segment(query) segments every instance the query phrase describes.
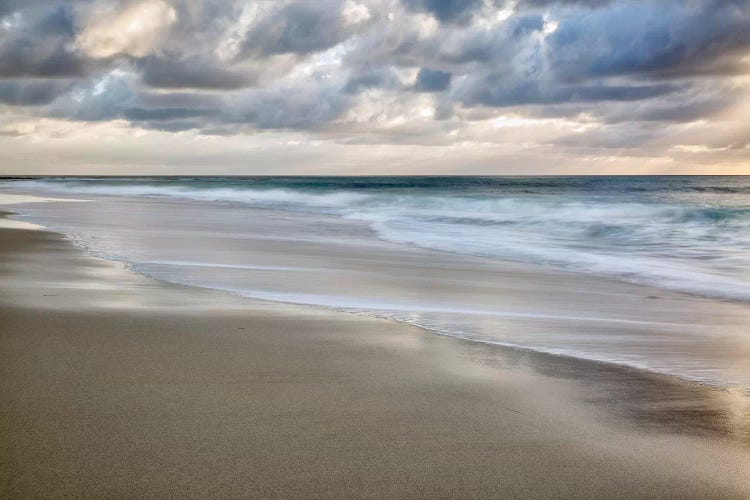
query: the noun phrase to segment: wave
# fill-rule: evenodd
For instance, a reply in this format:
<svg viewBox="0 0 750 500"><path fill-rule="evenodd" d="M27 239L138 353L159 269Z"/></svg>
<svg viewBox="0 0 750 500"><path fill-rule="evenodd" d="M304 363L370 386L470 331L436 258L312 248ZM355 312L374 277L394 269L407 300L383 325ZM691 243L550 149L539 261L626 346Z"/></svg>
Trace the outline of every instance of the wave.
<svg viewBox="0 0 750 500"><path fill-rule="evenodd" d="M14 187L77 194L163 198L247 205L251 207L315 212L342 217L367 224L381 239L430 249L500 259L509 259L576 272L590 273L699 295L750 301L750 199L744 196L747 179L689 180L683 178L652 181L578 178L574 179L426 178L380 178L373 180L354 178L330 178L244 179L229 178L133 179L62 179L14 181ZM719 204L714 197L723 193Z"/></svg>
<svg viewBox="0 0 750 500"><path fill-rule="evenodd" d="M286 189L253 189L226 187L215 187L197 188L186 185L175 185L136 183L110 183L82 181L17 181L12 184L17 187L83 194L131 197L161 197L213 202L241 203L255 205L282 206L345 207L364 199L367 195L351 192L307 193Z"/></svg>

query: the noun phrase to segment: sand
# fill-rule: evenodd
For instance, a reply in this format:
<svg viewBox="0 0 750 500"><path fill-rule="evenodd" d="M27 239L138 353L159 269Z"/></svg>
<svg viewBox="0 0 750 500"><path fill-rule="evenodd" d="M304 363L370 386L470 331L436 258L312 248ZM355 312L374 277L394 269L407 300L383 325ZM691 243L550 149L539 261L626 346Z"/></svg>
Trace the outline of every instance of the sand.
<svg viewBox="0 0 750 500"><path fill-rule="evenodd" d="M750 413L747 396L664 377L600 364L486 346L439 336L404 325L320 309L252 301L217 292L162 283L131 273L120 265L82 255L60 234L24 228L0 228L0 498L78 497L305 498L529 497L534 498L750 498Z"/></svg>

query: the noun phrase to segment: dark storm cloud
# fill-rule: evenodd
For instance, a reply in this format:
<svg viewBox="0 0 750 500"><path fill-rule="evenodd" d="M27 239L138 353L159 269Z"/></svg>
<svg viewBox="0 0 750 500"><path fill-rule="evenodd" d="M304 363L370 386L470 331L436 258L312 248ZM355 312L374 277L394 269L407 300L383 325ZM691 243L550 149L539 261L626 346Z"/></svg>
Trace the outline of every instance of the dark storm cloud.
<svg viewBox="0 0 750 500"><path fill-rule="evenodd" d="M499 66L507 67L518 63L527 64L529 61L528 57L521 58L519 54L525 50L538 50L538 41L534 38L544 29L544 20L542 16L537 14L516 15L492 30L484 29L460 30L460 35L453 43L426 49L422 54L432 55L438 62L455 65L461 65L469 63L481 63L485 66L471 69L486 72L497 70ZM541 58L541 53L536 55Z"/></svg>
<svg viewBox="0 0 750 500"><path fill-rule="evenodd" d="M473 12L482 5L482 0L403 0L404 5L410 10L430 13L437 19L442 22L465 22L469 20Z"/></svg>
<svg viewBox="0 0 750 500"><path fill-rule="evenodd" d="M68 82L57 80L0 80L0 102L7 104L19 106L42 106L50 103L69 89L72 85Z"/></svg>
<svg viewBox="0 0 750 500"><path fill-rule="evenodd" d="M215 61L201 57L190 57L183 59L165 57L151 56L140 62L142 80L146 84L153 87L181 89L186 88L228 90L248 87L253 83L254 77L230 67L225 67Z"/></svg>
<svg viewBox="0 0 750 500"><path fill-rule="evenodd" d="M277 7L263 17L246 33L241 52L242 56L260 55L264 56L282 54L307 54L327 49L337 44L346 37L341 11L341 2L334 0L324 0L317 2L299 1Z"/></svg>
<svg viewBox="0 0 750 500"><path fill-rule="evenodd" d="M542 16L536 15L520 15L511 19L509 23L513 37L516 38L535 32L541 31L544 26L544 20Z"/></svg>
<svg viewBox="0 0 750 500"><path fill-rule="evenodd" d="M437 92L445 90L450 84L452 76L451 72L447 72L426 68L421 68L418 74L417 80L414 86L414 90L422 92Z"/></svg>
<svg viewBox="0 0 750 500"><path fill-rule="evenodd" d="M515 5L520 8L540 8L554 6L567 6L574 5L583 6L591 8L595 8L605 6L615 0L521 0Z"/></svg>
<svg viewBox="0 0 750 500"><path fill-rule="evenodd" d="M552 65L561 76L568 79L590 78L625 75L649 75L653 77L686 76L711 73L711 67L723 74L729 67L739 72L741 67L731 61L745 56L750 46L750 9L746 0L720 1L709 2L642 3L626 2L592 12L587 15L570 15L561 22L559 28L549 39L549 52Z"/></svg>
<svg viewBox="0 0 750 500"><path fill-rule="evenodd" d="M217 95L188 92L160 92L146 91L139 87L133 79L123 75L111 74L87 86L77 85L70 94L56 101L52 109L54 117L73 117L80 120L97 121L116 119L124 119L140 125L157 122L161 128L165 122L191 119L196 122L200 119L208 121L213 117L219 115L224 107L224 100Z"/></svg>
<svg viewBox="0 0 750 500"><path fill-rule="evenodd" d="M0 78L22 77L34 77L49 78L82 76L84 72L85 62L71 47L75 34L74 19L72 9L68 6L50 2L47 8L28 9L16 19L7 22L11 25L16 24L16 28L0 37ZM15 7L5 5L9 9Z"/></svg>
<svg viewBox="0 0 750 500"><path fill-rule="evenodd" d="M98 121L122 118L124 109L137 105L138 93L125 78L111 76L92 82L85 82L69 95L57 100L52 108L54 116L60 118L70 117L78 120L91 121Z"/></svg>
<svg viewBox="0 0 750 500"><path fill-rule="evenodd" d="M220 107L223 101L220 94L216 93L194 92L185 92L173 91L169 92L151 91L143 91L139 93L138 98L140 105L144 107L176 107L187 108L216 109Z"/></svg>
<svg viewBox="0 0 750 500"><path fill-rule="evenodd" d="M14 12L24 5L25 2L22 0L0 0L0 17Z"/></svg>
<svg viewBox="0 0 750 500"><path fill-rule="evenodd" d="M469 86L462 98L465 104L502 107L525 105L557 104L564 103L594 103L604 101L635 101L652 98L677 91L680 87L668 84L636 85L610 85L594 84L572 85L545 85L532 81L509 81L490 76Z"/></svg>
<svg viewBox="0 0 750 500"><path fill-rule="evenodd" d="M61 0L0 0L0 17L19 12L32 10L42 8L56 7L60 5L73 5L77 3L82 3L89 0L71 0L67 1Z"/></svg>
<svg viewBox="0 0 750 500"><path fill-rule="evenodd" d="M365 90L375 88L385 88L396 89L402 87L395 76L392 69L387 67L367 67L356 69L348 79L342 90L347 94L356 94Z"/></svg>

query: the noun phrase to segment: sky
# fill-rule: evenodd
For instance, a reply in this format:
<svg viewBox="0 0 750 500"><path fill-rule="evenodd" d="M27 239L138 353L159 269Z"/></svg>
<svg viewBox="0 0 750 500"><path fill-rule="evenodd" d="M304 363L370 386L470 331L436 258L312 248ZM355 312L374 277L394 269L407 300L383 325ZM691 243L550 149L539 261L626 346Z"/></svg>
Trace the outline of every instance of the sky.
<svg viewBox="0 0 750 500"><path fill-rule="evenodd" d="M0 0L0 175L63 174L562 174L750 174L750 0L129 0Z"/></svg>

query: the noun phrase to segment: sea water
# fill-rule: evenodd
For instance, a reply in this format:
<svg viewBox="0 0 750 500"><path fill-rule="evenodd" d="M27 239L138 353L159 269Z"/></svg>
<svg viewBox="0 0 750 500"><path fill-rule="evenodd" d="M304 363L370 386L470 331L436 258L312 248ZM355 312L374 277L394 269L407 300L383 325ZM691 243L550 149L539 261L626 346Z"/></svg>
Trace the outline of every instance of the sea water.
<svg viewBox="0 0 750 500"><path fill-rule="evenodd" d="M48 210L40 204L25 210L34 220L67 233L93 254L130 263L138 271L171 281L228 290L257 298L318 305L378 315L470 339L630 365L717 383L750 384L740 367L745 358L725 360L725 351L746 349L750 333L741 311L750 307L750 177L135 177L121 178L45 178L5 181L1 188L10 191L94 199L96 206ZM620 310L597 307L595 297L545 307L539 290L524 296L522 278L501 284L508 265L529 266L553 276L576 275L590 283L620 283L633 289L602 285L600 290L637 296L638 285L692 297L736 302L732 314L719 320L674 313L662 315L655 306L633 304ZM555 294L586 292L570 290L561 277Z"/></svg>

